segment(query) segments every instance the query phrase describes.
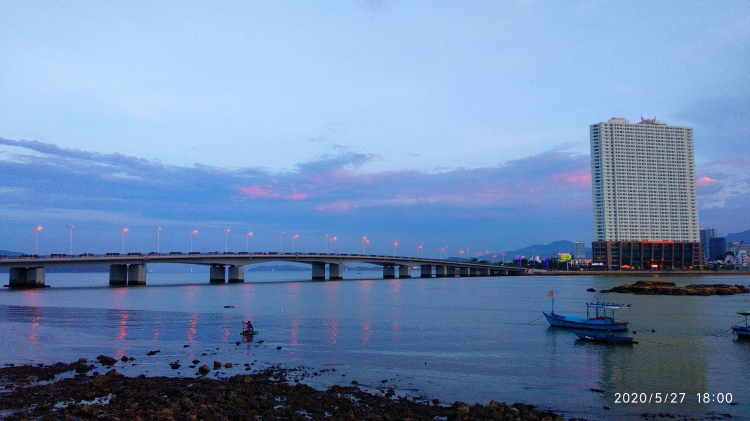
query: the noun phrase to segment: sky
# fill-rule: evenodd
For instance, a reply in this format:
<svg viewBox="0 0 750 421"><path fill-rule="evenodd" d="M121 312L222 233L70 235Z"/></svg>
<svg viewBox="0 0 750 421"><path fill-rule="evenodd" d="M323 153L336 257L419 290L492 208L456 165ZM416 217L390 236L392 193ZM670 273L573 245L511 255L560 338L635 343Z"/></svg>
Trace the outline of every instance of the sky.
<svg viewBox="0 0 750 421"><path fill-rule="evenodd" d="M520 1L472 2L341 1L321 2L1 2L0 11L0 249L33 252L39 225L39 253L68 253L72 225L76 253L120 251L125 227L127 251L155 251L160 227L161 251L188 251L193 230L196 251L235 250L277 250L283 245L304 252L324 252L325 236L336 237L335 251L361 253L363 236L369 238L368 253L391 254L396 240L399 254L414 254L423 242L426 256L437 256L440 249L496 252L559 240L593 241L588 125L621 116L635 123L643 116L694 129L700 224L727 233L750 229L750 5L747 1L570 2Z"/></svg>

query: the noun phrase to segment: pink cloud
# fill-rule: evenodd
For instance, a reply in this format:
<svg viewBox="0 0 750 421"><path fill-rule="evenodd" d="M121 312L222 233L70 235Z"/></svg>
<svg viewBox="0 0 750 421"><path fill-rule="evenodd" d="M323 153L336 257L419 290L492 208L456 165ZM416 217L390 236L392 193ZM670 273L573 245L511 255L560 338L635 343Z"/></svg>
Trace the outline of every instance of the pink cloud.
<svg viewBox="0 0 750 421"><path fill-rule="evenodd" d="M270 188L266 188L256 185L255 186L240 188L241 193L250 198L275 198L279 196L273 192Z"/></svg>
<svg viewBox="0 0 750 421"><path fill-rule="evenodd" d="M295 201L299 201L306 200L308 197L308 195L304 194L292 194L294 195L287 196L286 199L288 200Z"/></svg>
<svg viewBox="0 0 750 421"><path fill-rule="evenodd" d="M353 209L356 209L358 206L341 200L330 204L317 206L317 210L324 212L341 213L346 212Z"/></svg>
<svg viewBox="0 0 750 421"><path fill-rule="evenodd" d="M717 183L717 181L708 177L703 177L698 179L696 183L698 187L704 187L712 185Z"/></svg>
<svg viewBox="0 0 750 421"><path fill-rule="evenodd" d="M565 173L559 174L553 176L553 180L560 180L578 187L586 188L591 186L591 175L589 171L583 170L577 170Z"/></svg>

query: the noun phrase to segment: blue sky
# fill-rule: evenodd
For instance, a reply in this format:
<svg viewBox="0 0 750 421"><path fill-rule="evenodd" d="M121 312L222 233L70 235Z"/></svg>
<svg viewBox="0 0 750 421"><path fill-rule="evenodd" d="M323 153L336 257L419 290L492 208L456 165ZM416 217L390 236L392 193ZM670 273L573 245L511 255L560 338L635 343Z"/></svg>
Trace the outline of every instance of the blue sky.
<svg viewBox="0 0 750 421"><path fill-rule="evenodd" d="M750 189L750 2L441 2L335 1L327 2L148 3L2 2L0 15L0 249L33 251L35 226L44 226L40 252L66 252L70 225L76 225L77 251L118 251L121 228L129 228L129 249L152 250L159 226L166 251L189 248L189 232L197 228L196 249L223 250L225 228L233 248L241 251L250 230L255 249L277 248L279 233L299 234L298 249L322 252L325 233L338 236L341 251L361 251L361 237L368 236L372 252L387 253L395 239L408 254L424 241L429 255L442 248L498 251L562 239L592 241L588 125L617 116L636 121L642 116L694 128L701 225L727 233L749 229Z"/></svg>

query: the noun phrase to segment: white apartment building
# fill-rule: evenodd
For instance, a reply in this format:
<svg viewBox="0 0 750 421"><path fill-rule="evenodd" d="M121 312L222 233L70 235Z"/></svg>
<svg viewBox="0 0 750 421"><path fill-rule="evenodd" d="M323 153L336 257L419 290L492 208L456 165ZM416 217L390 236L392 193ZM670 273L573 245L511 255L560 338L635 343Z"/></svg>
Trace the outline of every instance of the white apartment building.
<svg viewBox="0 0 750 421"><path fill-rule="evenodd" d="M623 118L612 118L608 122L590 125L592 185L595 241L656 241L699 242L699 227L696 195L693 132L691 128L669 126L654 119L634 124Z"/></svg>

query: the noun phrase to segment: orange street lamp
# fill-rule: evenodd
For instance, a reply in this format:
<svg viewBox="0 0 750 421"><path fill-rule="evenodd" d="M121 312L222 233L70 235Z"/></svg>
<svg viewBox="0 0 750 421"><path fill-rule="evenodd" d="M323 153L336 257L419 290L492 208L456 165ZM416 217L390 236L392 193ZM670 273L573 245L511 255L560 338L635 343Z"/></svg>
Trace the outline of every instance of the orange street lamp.
<svg viewBox="0 0 750 421"><path fill-rule="evenodd" d="M249 238L253 236L253 232L249 232L247 235L246 244L246 253L249 254Z"/></svg>
<svg viewBox="0 0 750 421"><path fill-rule="evenodd" d="M124 256L125 252L125 235L128 231L128 229L126 228L121 231L122 237L122 253Z"/></svg>
<svg viewBox="0 0 750 421"><path fill-rule="evenodd" d="M292 250L292 254L295 254L295 241L298 237L299 239L299 235L294 235L292 238L292 246L293 246Z"/></svg>
<svg viewBox="0 0 750 421"><path fill-rule="evenodd" d="M337 241L337 237L333 237L331 240L331 254L334 254L333 247L335 241Z"/></svg>
<svg viewBox="0 0 750 421"><path fill-rule="evenodd" d="M39 247L38 248L39 242L39 232L43 229L40 225L36 230L36 240L35 251L35 255L38 255L38 251Z"/></svg>
<svg viewBox="0 0 750 421"><path fill-rule="evenodd" d="M365 256L366 254L366 244L370 242L369 241L366 237L363 237L362 241L363 245L363 254L361 255Z"/></svg>
<svg viewBox="0 0 750 421"><path fill-rule="evenodd" d="M459 262L461 262L461 258L462 256L460 255L464 254L464 251L459 251Z"/></svg>
<svg viewBox="0 0 750 421"><path fill-rule="evenodd" d="M229 228L224 230L225 234L225 253L229 252L228 251L228 235L230 232Z"/></svg>
<svg viewBox="0 0 750 421"><path fill-rule="evenodd" d="M393 246L393 256L395 259L397 252L398 241L394 241Z"/></svg>
<svg viewBox="0 0 750 421"><path fill-rule="evenodd" d="M197 234L199 232L196 230L190 233L190 251L192 254L193 250L193 236Z"/></svg>

